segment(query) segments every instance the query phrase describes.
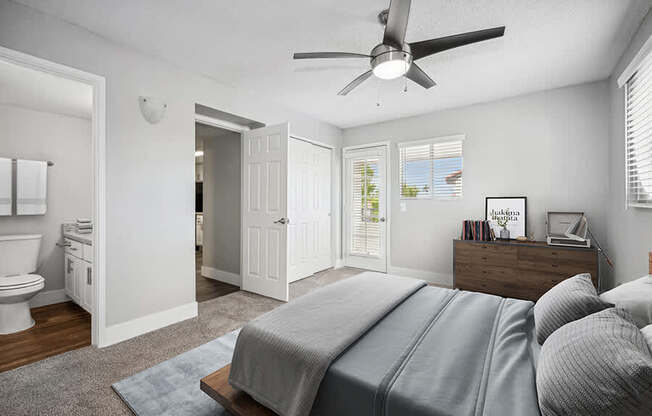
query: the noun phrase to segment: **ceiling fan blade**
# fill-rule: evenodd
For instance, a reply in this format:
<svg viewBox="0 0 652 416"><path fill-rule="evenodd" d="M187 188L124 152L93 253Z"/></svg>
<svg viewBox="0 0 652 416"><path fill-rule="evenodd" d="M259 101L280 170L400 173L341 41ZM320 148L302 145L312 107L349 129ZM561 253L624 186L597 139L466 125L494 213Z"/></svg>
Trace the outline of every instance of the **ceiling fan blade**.
<svg viewBox="0 0 652 416"><path fill-rule="evenodd" d="M418 84L426 89L428 89L436 85L435 81L433 81L416 63L412 63L408 71L404 76Z"/></svg>
<svg viewBox="0 0 652 416"><path fill-rule="evenodd" d="M370 58L369 55L355 53L339 52L311 52L309 53L294 53L293 57L295 60L300 59L312 59L345 58Z"/></svg>
<svg viewBox="0 0 652 416"><path fill-rule="evenodd" d="M338 95L343 96L347 95L351 91L358 86L372 75L372 70L370 70L360 75L347 85L339 92L338 91Z"/></svg>
<svg viewBox="0 0 652 416"><path fill-rule="evenodd" d="M474 43L491 39L503 36L505 31L505 26L465 33L439 38L412 43L410 43L411 53L414 60L418 59L443 51Z"/></svg>
<svg viewBox="0 0 652 416"><path fill-rule="evenodd" d="M383 43L397 48L402 49L408 24L411 0L391 0L384 34Z"/></svg>

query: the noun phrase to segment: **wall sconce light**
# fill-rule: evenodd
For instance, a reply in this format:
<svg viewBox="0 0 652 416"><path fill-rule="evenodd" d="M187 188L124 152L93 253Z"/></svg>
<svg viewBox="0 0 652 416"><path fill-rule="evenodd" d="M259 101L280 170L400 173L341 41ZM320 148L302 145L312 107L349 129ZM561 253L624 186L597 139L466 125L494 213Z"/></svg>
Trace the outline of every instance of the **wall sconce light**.
<svg viewBox="0 0 652 416"><path fill-rule="evenodd" d="M152 124L156 124L161 121L165 114L168 105L161 100L153 97L147 97L139 96L139 104L141 113L148 122Z"/></svg>

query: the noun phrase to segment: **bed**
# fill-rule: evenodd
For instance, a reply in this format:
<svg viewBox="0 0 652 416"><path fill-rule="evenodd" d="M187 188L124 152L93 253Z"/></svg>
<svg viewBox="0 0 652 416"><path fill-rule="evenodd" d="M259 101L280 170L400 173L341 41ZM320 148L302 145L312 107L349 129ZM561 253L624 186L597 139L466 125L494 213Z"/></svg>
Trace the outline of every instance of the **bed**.
<svg viewBox="0 0 652 416"><path fill-rule="evenodd" d="M419 281L396 276L367 272L316 291L281 307L245 326L239 337L232 365L203 379L200 388L236 415L354 415L539 415L536 387L536 365L540 348L534 336L533 302L477 293L433 287Z"/></svg>

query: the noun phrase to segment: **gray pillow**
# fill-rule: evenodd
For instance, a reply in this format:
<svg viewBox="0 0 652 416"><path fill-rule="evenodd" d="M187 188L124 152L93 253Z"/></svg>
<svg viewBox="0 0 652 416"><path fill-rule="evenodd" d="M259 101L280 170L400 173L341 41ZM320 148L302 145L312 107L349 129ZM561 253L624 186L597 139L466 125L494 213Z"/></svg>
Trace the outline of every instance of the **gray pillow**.
<svg viewBox="0 0 652 416"><path fill-rule="evenodd" d="M636 415L652 415L652 355L643 335L626 311L615 308L610 308L568 324L553 333L546 341L541 350L537 367L536 383L539 405L542 415L598 415L605 416Z"/></svg>
<svg viewBox="0 0 652 416"><path fill-rule="evenodd" d="M566 324L594 313L613 306L615 306L600 299L589 274L580 274L562 281L547 292L537 301L534 307L535 330L538 343L543 344L548 336Z"/></svg>

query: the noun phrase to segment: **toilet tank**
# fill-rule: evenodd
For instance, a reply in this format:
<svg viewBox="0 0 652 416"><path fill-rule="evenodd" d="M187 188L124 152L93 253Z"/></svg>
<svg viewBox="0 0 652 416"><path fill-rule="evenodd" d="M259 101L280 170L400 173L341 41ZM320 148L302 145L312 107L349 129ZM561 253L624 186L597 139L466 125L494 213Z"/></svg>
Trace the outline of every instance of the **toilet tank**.
<svg viewBox="0 0 652 416"><path fill-rule="evenodd" d="M34 273L36 271L38 258L42 236L37 234L21 235L0 235L0 276L7 276Z"/></svg>

